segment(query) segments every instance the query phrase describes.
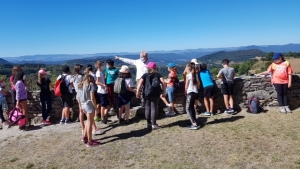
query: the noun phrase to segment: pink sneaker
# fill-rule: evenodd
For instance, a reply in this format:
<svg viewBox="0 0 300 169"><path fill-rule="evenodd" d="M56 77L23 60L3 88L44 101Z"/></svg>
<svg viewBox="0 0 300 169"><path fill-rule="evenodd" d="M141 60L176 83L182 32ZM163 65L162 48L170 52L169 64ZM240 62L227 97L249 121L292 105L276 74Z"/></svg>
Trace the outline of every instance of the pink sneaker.
<svg viewBox="0 0 300 169"><path fill-rule="evenodd" d="M52 123L51 122L47 120L43 120L42 123L44 125L51 125Z"/></svg>
<svg viewBox="0 0 300 169"><path fill-rule="evenodd" d="M82 137L81 141L85 143L86 145L88 142L88 138L86 137Z"/></svg>
<svg viewBox="0 0 300 169"><path fill-rule="evenodd" d="M92 141L87 143L87 145L86 143L87 147L92 147L100 145L100 142L99 142L92 140Z"/></svg>

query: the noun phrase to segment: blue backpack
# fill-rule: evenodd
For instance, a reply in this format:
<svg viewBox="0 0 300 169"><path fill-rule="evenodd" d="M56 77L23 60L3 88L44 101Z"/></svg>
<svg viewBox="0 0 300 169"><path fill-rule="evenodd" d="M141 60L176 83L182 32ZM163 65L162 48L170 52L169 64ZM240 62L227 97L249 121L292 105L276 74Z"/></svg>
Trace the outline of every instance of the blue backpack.
<svg viewBox="0 0 300 169"><path fill-rule="evenodd" d="M259 100L257 96L252 96L252 97L248 99L248 112L251 113L256 114L261 112L262 108L260 107Z"/></svg>

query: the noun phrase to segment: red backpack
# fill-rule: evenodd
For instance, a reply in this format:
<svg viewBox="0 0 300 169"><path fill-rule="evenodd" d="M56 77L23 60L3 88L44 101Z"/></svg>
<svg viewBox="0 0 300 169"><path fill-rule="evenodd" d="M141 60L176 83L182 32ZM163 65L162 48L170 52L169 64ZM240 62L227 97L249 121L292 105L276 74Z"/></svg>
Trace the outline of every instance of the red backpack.
<svg viewBox="0 0 300 169"><path fill-rule="evenodd" d="M62 97L60 96L67 94L65 93L69 93L69 89L65 82L65 77L67 76L61 75L61 78L57 81L56 82L54 88L54 92L55 96ZM69 84L70 86L70 83Z"/></svg>

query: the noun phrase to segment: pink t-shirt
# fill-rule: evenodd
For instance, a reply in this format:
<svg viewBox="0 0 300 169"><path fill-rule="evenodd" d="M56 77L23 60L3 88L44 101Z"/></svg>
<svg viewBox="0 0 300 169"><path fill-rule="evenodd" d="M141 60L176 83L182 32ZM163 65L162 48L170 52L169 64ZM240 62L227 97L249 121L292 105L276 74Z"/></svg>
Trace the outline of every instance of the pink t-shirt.
<svg viewBox="0 0 300 169"><path fill-rule="evenodd" d="M171 82L167 83L167 87L173 87L174 85L176 74L176 72L172 71L171 71L168 76L168 79L170 79L170 81Z"/></svg>
<svg viewBox="0 0 300 169"><path fill-rule="evenodd" d="M14 82L14 76L11 76L10 78L11 86L11 90L15 90L15 88L13 84Z"/></svg>
<svg viewBox="0 0 300 169"><path fill-rule="evenodd" d="M289 62L287 61L277 64L278 63L273 63L269 66L268 71L271 72L272 72L272 83L275 84L287 84L289 79L288 78L289 75L293 74L293 71Z"/></svg>

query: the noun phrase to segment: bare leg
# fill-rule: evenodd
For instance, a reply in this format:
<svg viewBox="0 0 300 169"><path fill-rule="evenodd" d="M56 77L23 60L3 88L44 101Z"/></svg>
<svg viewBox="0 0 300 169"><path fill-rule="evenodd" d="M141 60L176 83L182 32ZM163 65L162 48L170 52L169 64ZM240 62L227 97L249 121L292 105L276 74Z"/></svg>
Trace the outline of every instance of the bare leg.
<svg viewBox="0 0 300 169"><path fill-rule="evenodd" d="M125 119L126 121L129 120L130 110L130 106L129 105L125 105Z"/></svg>
<svg viewBox="0 0 300 169"><path fill-rule="evenodd" d="M224 99L224 104L225 102L226 109L227 109L231 108L229 106L228 95L223 95Z"/></svg>
<svg viewBox="0 0 300 169"><path fill-rule="evenodd" d="M209 109L209 105L208 100L205 96L204 99L204 103L206 110L206 112L210 112Z"/></svg>
<svg viewBox="0 0 300 169"><path fill-rule="evenodd" d="M229 95L229 100L230 108L233 108L233 99L232 95Z"/></svg>
<svg viewBox="0 0 300 169"><path fill-rule="evenodd" d="M174 103L172 102L170 102L171 111L174 112L175 108L174 107Z"/></svg>
<svg viewBox="0 0 300 169"><path fill-rule="evenodd" d="M119 109L119 120L122 119L122 115L124 111L124 107L126 106L122 105Z"/></svg>
<svg viewBox="0 0 300 169"><path fill-rule="evenodd" d="M209 112L213 113L214 101L213 97L209 98L210 107L210 111Z"/></svg>
<svg viewBox="0 0 300 169"><path fill-rule="evenodd" d="M167 100L165 96L164 98L161 94L160 97L166 105L170 105L169 104Z"/></svg>
<svg viewBox="0 0 300 169"><path fill-rule="evenodd" d="M70 108L69 107L65 107L65 117L69 119L70 119Z"/></svg>
<svg viewBox="0 0 300 169"><path fill-rule="evenodd" d="M89 113L85 114L87 115L87 124L86 126L87 130L86 128L88 140L90 143L92 140L92 126L94 122L94 117L95 113Z"/></svg>

